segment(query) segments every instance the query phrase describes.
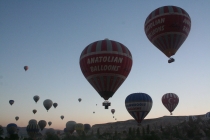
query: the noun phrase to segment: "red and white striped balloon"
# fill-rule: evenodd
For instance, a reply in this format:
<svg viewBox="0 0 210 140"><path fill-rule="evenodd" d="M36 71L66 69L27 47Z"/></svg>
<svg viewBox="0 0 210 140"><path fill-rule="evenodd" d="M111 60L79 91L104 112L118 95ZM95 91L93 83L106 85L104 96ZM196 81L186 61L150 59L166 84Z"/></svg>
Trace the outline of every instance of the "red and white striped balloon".
<svg viewBox="0 0 210 140"><path fill-rule="evenodd" d="M100 40L92 43L85 47L81 54L80 59L80 67L83 74L88 81L100 95L102 97L106 100L113 96L113 95L121 85L127 77L129 75L132 65L132 56L128 48L122 44L116 41L106 39L104 40Z"/></svg>
<svg viewBox="0 0 210 140"><path fill-rule="evenodd" d="M172 93L167 93L163 95L162 100L163 105L166 107L171 114L172 116L172 113L178 104L179 102L179 98L176 94Z"/></svg>

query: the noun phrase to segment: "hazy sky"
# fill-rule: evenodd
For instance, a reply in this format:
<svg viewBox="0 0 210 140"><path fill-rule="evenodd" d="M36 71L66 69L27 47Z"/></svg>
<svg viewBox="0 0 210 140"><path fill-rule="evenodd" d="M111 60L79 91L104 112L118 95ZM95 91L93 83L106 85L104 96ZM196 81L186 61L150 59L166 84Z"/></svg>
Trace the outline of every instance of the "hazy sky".
<svg viewBox="0 0 210 140"><path fill-rule="evenodd" d="M198 1L196 0L189 1L177 0L152 0L148 1L134 0L107 0L103 1L93 0L80 1L76 0L64 0L58 1L54 0L36 1L18 0L20 1L6 0L1 0L0 3L0 125L5 126L9 123L14 123L22 127L27 126L29 119L52 121L51 127L57 129L63 129L67 121L73 120L79 123L88 123L92 125L102 123L115 122L111 113L111 108L116 110L114 115L118 121L133 119L127 111L125 107L125 98L130 94L136 92L143 92L149 94L153 100L153 105L151 110L146 118L155 118L170 114L166 108L162 105L161 99L164 94L170 92L178 95L180 101L174 112L174 116L183 115L191 115L204 114L210 111L210 57L208 56L210 53L210 15L209 0ZM101 103L104 101L84 77L80 69L79 60L80 55L83 49L90 43L107 38L123 43L131 51L133 58L133 64L131 72L126 80L109 101L112 103L108 110L105 110ZM157 8L165 5L172 5L180 7L186 10L190 16L192 24L190 34L176 54L174 63L168 64L168 58L154 46L147 38L144 31L144 24L145 20L150 13ZM59 104L55 110L53 107L47 112L43 105L44 99L49 99ZM40 99L36 105L33 99L33 95L39 95ZM11 106L8 101L12 98L16 102ZM29 70L25 72L23 68L25 65L29 65ZM38 112L34 115L31 111L36 108ZM16 122L15 119L16 115L21 118ZM59 119L61 115L64 115L64 120ZM82 98L80 104L77 98Z"/></svg>

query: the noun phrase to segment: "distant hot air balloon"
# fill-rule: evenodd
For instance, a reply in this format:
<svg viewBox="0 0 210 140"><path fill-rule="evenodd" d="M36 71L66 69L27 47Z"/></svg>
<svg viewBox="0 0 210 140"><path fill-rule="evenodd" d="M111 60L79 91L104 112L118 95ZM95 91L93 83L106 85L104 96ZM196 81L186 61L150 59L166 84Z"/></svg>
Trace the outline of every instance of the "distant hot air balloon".
<svg viewBox="0 0 210 140"><path fill-rule="evenodd" d="M39 128L40 126L41 131L46 127L47 123L45 120L41 120L38 122Z"/></svg>
<svg viewBox="0 0 210 140"><path fill-rule="evenodd" d="M64 118L63 114L60 118L63 120Z"/></svg>
<svg viewBox="0 0 210 140"><path fill-rule="evenodd" d="M7 125L6 130L7 128L7 133L11 135L16 133L17 131L17 125L15 123L11 123Z"/></svg>
<svg viewBox="0 0 210 140"><path fill-rule="evenodd" d="M35 114L36 114L37 110L35 108L32 112Z"/></svg>
<svg viewBox="0 0 210 140"><path fill-rule="evenodd" d="M163 53L168 57L170 58L168 62L169 63L174 62L174 59L169 57L174 56L187 37L190 31L191 27L191 19L188 13L183 9L179 7L175 6L164 6L156 9L152 12L150 13L145 22L144 29L147 37L151 42L154 46L155 46Z"/></svg>
<svg viewBox="0 0 210 140"><path fill-rule="evenodd" d="M176 94L172 93L167 93L163 95L162 100L163 105L166 107L171 114L172 116L172 113L178 104L179 102L179 98Z"/></svg>
<svg viewBox="0 0 210 140"><path fill-rule="evenodd" d="M50 120L48 123L49 127L52 123Z"/></svg>
<svg viewBox="0 0 210 140"><path fill-rule="evenodd" d="M33 98L36 103L37 103L40 98L38 95L35 95Z"/></svg>
<svg viewBox="0 0 210 140"><path fill-rule="evenodd" d="M80 103L82 99L80 98L78 100Z"/></svg>
<svg viewBox="0 0 210 140"><path fill-rule="evenodd" d="M89 124L84 124L84 129L85 133L89 133L87 132L91 129L91 125Z"/></svg>
<svg viewBox="0 0 210 140"><path fill-rule="evenodd" d="M115 113L115 109L111 109L111 113L114 114Z"/></svg>
<svg viewBox="0 0 210 140"><path fill-rule="evenodd" d="M53 103L54 108L55 108L59 105L57 103Z"/></svg>
<svg viewBox="0 0 210 140"><path fill-rule="evenodd" d="M94 111L93 113L95 113Z"/></svg>
<svg viewBox="0 0 210 140"><path fill-rule="evenodd" d="M39 127L38 124L29 124L26 128L26 130L28 134L31 138L36 138L36 134L37 135L39 131Z"/></svg>
<svg viewBox="0 0 210 140"><path fill-rule="evenodd" d="M97 107L97 104L96 105Z"/></svg>
<svg viewBox="0 0 210 140"><path fill-rule="evenodd" d="M84 125L82 123L78 123L75 125L75 129L79 136L84 130Z"/></svg>
<svg viewBox="0 0 210 140"><path fill-rule="evenodd" d="M210 112L207 112L205 115L205 119L208 120L210 119Z"/></svg>
<svg viewBox="0 0 210 140"><path fill-rule="evenodd" d="M125 80L129 74L132 66L132 56L128 48L122 44L116 41L106 39L104 40L100 40L92 43L87 46L82 52L80 58L80 67L83 74L88 81L94 88L104 100L107 100L114 95L114 94L117 90L122 84ZM107 110L111 103L104 102L103 105Z"/></svg>
<svg viewBox="0 0 210 140"><path fill-rule="evenodd" d="M46 99L43 103L43 104L47 111L50 109L53 103L50 99Z"/></svg>
<svg viewBox="0 0 210 140"><path fill-rule="evenodd" d="M32 120L29 120L28 124L37 124L37 121L34 119L30 119Z"/></svg>
<svg viewBox="0 0 210 140"><path fill-rule="evenodd" d="M13 105L14 104L14 100L9 100L10 105Z"/></svg>
<svg viewBox="0 0 210 140"><path fill-rule="evenodd" d="M76 123L75 121L68 121L66 124L67 133L68 132L71 134L74 132Z"/></svg>
<svg viewBox="0 0 210 140"><path fill-rule="evenodd" d="M19 119L18 115L17 117L16 115L15 120L18 121Z"/></svg>
<svg viewBox="0 0 210 140"><path fill-rule="evenodd" d="M24 66L24 70L27 71L29 67L28 66Z"/></svg>
<svg viewBox="0 0 210 140"><path fill-rule="evenodd" d="M152 107L153 102L151 97L148 94L144 93L131 93L133 94L128 95L125 100L125 104L126 108L129 113L138 123L139 126L143 120L147 115L150 111Z"/></svg>

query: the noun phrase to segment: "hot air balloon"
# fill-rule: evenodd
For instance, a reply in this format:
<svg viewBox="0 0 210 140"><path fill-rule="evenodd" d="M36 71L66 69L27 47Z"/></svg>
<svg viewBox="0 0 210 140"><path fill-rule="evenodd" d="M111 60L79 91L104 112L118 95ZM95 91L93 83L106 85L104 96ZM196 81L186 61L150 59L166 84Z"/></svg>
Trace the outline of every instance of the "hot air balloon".
<svg viewBox="0 0 210 140"><path fill-rule="evenodd" d="M68 121L66 124L67 133L68 132L71 134L74 132L76 123L75 121Z"/></svg>
<svg viewBox="0 0 210 140"><path fill-rule="evenodd" d="M79 136L80 134L81 136L81 134L84 130L84 125L82 123L78 123L75 125L75 129Z"/></svg>
<svg viewBox="0 0 210 140"><path fill-rule="evenodd" d="M64 130L64 133L67 133L68 132L66 128L64 128L63 132Z"/></svg>
<svg viewBox="0 0 210 140"><path fill-rule="evenodd" d="M91 125L89 124L84 124L84 129L85 133L89 133L87 132L91 129Z"/></svg>
<svg viewBox="0 0 210 140"><path fill-rule="evenodd" d="M80 103L82 99L80 98L78 100Z"/></svg>
<svg viewBox="0 0 210 140"><path fill-rule="evenodd" d="M29 120L28 124L37 124L37 121L34 119L30 119L32 120Z"/></svg>
<svg viewBox="0 0 210 140"><path fill-rule="evenodd" d="M36 103L37 103L40 98L38 95L35 95L33 98Z"/></svg>
<svg viewBox="0 0 210 140"><path fill-rule="evenodd" d="M139 126L143 120L147 115L150 111L152 107L153 102L151 97L148 94L144 93L131 93L133 94L128 95L125 100L125 104L126 108L129 113L138 123Z"/></svg>
<svg viewBox="0 0 210 140"><path fill-rule="evenodd" d="M46 99L43 103L43 104L47 111L50 109L53 103L50 99Z"/></svg>
<svg viewBox="0 0 210 140"><path fill-rule="evenodd" d="M16 115L15 120L18 121L19 119L18 115L17 117Z"/></svg>
<svg viewBox="0 0 210 140"><path fill-rule="evenodd" d="M97 104L96 105L97 107Z"/></svg>
<svg viewBox="0 0 210 140"><path fill-rule="evenodd" d="M94 111L93 113L95 113Z"/></svg>
<svg viewBox="0 0 210 140"><path fill-rule="evenodd" d="M52 123L50 120L48 123L49 127Z"/></svg>
<svg viewBox="0 0 210 140"><path fill-rule="evenodd" d="M27 71L29 67L28 66L24 66L24 70Z"/></svg>
<svg viewBox="0 0 210 140"><path fill-rule="evenodd" d="M188 13L183 9L179 7L173 6L164 6L156 9L150 13L145 22L144 29L147 37L151 42L156 47L169 58L168 63L174 62L174 59L169 57L174 56L187 37L190 31L191 27L191 19Z"/></svg>
<svg viewBox="0 0 210 140"><path fill-rule="evenodd" d="M7 125L7 133L11 135L16 133L17 131L17 125L15 123L11 123Z"/></svg>
<svg viewBox="0 0 210 140"><path fill-rule="evenodd" d="M116 41L105 39L107 40L100 40L92 43L87 46L82 52L80 58L80 67L83 74L88 81L104 100L107 100L114 95L114 94L117 90L122 84L125 80L129 74L132 66L132 56L128 48L122 44ZM107 110L111 103L106 101L103 104Z"/></svg>
<svg viewBox="0 0 210 140"><path fill-rule="evenodd" d="M37 111L35 108L32 112L35 114Z"/></svg>
<svg viewBox="0 0 210 140"><path fill-rule="evenodd" d="M38 124L29 124L26 128L28 135L32 138L36 138L36 134L37 135L39 131L39 127Z"/></svg>
<svg viewBox="0 0 210 140"><path fill-rule="evenodd" d="M114 114L115 113L115 109L111 109L111 113Z"/></svg>
<svg viewBox="0 0 210 140"><path fill-rule="evenodd" d="M9 100L10 105L13 105L14 104L14 100Z"/></svg>
<svg viewBox="0 0 210 140"><path fill-rule="evenodd" d="M59 105L57 103L53 103L54 108L55 108Z"/></svg>
<svg viewBox="0 0 210 140"><path fill-rule="evenodd" d="M60 118L63 120L64 118L63 114Z"/></svg>
<svg viewBox="0 0 210 140"><path fill-rule="evenodd" d="M171 114L172 116L172 113L178 104L179 102L179 98L176 94L172 93L167 93L163 95L162 100L163 105L166 107Z"/></svg>
<svg viewBox="0 0 210 140"><path fill-rule="evenodd" d="M205 115L205 119L208 120L210 119L210 112L207 112Z"/></svg>
<svg viewBox="0 0 210 140"><path fill-rule="evenodd" d="M45 120L41 120L38 122L39 128L40 126L41 131L46 127L47 123Z"/></svg>

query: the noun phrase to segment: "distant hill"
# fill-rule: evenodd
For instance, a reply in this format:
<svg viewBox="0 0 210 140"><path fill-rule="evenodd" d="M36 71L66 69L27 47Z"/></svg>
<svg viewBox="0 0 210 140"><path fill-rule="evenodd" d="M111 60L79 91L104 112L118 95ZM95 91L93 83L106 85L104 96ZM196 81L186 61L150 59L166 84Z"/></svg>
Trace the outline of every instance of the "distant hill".
<svg viewBox="0 0 210 140"><path fill-rule="evenodd" d="M112 132L118 131L116 132L128 131L129 128L137 128L137 122L133 119L131 120L123 121L111 122L113 123L96 124L92 126L92 129L94 133L97 133L97 129L99 128L101 133L108 131L114 133ZM150 119L145 119L140 126L145 127L149 124L152 129L157 128L158 128L162 125L163 127L170 124L170 125L174 125L179 123L185 121L186 116L164 116L162 117ZM19 136L21 136L28 137L26 129L26 127L18 127L19 129L19 133L18 131ZM7 132L6 127L3 127L4 131L4 136L7 136ZM193 115L202 119L204 119L204 115ZM50 128L46 128L42 131L40 131L41 134L45 134L46 130ZM63 130L59 130L55 129L55 131L60 131L60 133L63 133Z"/></svg>

